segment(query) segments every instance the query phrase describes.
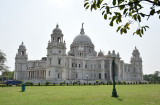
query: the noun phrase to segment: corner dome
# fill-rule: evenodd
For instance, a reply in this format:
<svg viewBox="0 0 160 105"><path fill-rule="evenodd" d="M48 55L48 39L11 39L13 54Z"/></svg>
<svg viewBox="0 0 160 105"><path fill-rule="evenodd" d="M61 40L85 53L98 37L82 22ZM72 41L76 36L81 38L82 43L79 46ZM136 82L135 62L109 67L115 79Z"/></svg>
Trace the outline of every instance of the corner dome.
<svg viewBox="0 0 160 105"><path fill-rule="evenodd" d="M134 51L133 49L133 54L139 54L139 50L135 47Z"/></svg>
<svg viewBox="0 0 160 105"><path fill-rule="evenodd" d="M22 43L19 47L19 49L26 49L24 43L23 45L23 41Z"/></svg>
<svg viewBox="0 0 160 105"><path fill-rule="evenodd" d="M99 54L98 52L98 57L104 56L103 52L100 50Z"/></svg>
<svg viewBox="0 0 160 105"><path fill-rule="evenodd" d="M62 34L62 30L60 29L58 24L57 24L55 29L54 29L52 33L55 34Z"/></svg>

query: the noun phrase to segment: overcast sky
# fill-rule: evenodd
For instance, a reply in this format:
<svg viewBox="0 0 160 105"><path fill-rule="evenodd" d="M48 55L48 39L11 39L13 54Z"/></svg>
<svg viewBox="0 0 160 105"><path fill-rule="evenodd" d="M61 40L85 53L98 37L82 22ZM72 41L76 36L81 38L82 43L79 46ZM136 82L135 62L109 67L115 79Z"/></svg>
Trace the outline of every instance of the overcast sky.
<svg viewBox="0 0 160 105"><path fill-rule="evenodd" d="M117 27L109 27L109 22L104 20L100 10L91 12L89 10L85 10L83 6L85 0L0 0L0 49L6 54L7 60L6 65L10 67L10 70L14 71L15 56L17 52L18 47L23 41L25 46L26 46L29 60L40 60L41 58L46 56L47 52L46 47L47 49L47 44L50 39L50 36L57 23L58 23L64 35L64 39L67 45L67 52L69 51L70 45L75 37L80 33L81 25L84 21L84 26L85 32L91 39L95 46L96 52L102 50L106 55L110 49L110 51L114 50L120 53L121 59L126 63L130 63L130 59L135 46L139 49L143 62L143 70L144 74L149 74L154 72L160 70L160 35L159 31L160 27L160 21L157 16L151 17L149 21L145 20L143 22L144 25L149 25L150 27L142 38L136 35L133 36L132 33L133 31L128 32L127 34L121 35L115 31ZM136 29L137 27L136 22L131 29Z"/></svg>

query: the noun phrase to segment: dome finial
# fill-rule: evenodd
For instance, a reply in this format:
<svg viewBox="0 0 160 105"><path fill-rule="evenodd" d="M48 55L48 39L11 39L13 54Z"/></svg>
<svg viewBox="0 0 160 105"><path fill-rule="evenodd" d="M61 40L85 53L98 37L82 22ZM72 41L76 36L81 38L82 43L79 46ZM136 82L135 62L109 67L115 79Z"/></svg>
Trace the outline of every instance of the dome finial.
<svg viewBox="0 0 160 105"><path fill-rule="evenodd" d="M84 23L82 23L82 26L80 34L83 34L81 35L85 34L84 29L83 27Z"/></svg>
<svg viewBox="0 0 160 105"><path fill-rule="evenodd" d="M56 27L57 28L59 28L58 21Z"/></svg>
<svg viewBox="0 0 160 105"><path fill-rule="evenodd" d="M83 24L85 23L82 23L82 27L83 29Z"/></svg>
<svg viewBox="0 0 160 105"><path fill-rule="evenodd" d="M22 40L22 44L23 46L23 42Z"/></svg>

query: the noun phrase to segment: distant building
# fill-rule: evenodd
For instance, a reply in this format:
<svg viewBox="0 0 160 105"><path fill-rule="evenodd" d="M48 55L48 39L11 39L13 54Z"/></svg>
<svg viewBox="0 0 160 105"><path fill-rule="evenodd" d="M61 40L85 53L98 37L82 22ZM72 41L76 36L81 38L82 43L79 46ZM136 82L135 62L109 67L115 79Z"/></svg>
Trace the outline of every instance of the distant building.
<svg viewBox="0 0 160 105"><path fill-rule="evenodd" d="M133 51L132 56L130 62L130 64L125 63L121 59L120 55L113 50L112 52L109 51L107 55L104 55L102 51L98 52L98 55L95 49L95 47L91 40L89 36L86 35L84 31L83 24L79 35L76 36L70 46L70 50L67 55L66 52L66 44L64 40L63 39L63 35L61 30L57 24L56 27L53 31L51 35L51 41L48 42L47 53L47 57L44 57L40 60L28 60L28 56L26 52L26 48L24 44L22 43L19 47L17 55L16 53L15 62L15 68L14 79L18 80L29 81L36 83L48 81L57 83L65 81L67 82L72 81L79 81L84 82L87 80L91 82L95 82L97 80L107 82L105 81L112 80L112 61L114 57L116 65L115 68L115 73L116 81L141 81L143 80L142 59L138 50L136 47Z"/></svg>

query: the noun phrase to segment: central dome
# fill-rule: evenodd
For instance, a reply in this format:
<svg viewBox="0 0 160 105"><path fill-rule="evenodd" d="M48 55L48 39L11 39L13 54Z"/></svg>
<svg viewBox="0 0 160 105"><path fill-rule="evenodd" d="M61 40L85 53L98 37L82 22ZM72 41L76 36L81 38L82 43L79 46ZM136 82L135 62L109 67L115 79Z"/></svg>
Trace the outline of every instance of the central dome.
<svg viewBox="0 0 160 105"><path fill-rule="evenodd" d="M82 25L82 26L80 34L75 37L72 44L92 44L92 42L89 36L86 35L84 31L83 24Z"/></svg>
<svg viewBox="0 0 160 105"><path fill-rule="evenodd" d="M74 38L73 43L78 43L76 44L81 43L92 43L91 39L89 38L90 37L84 34L79 34L81 35L78 35Z"/></svg>

